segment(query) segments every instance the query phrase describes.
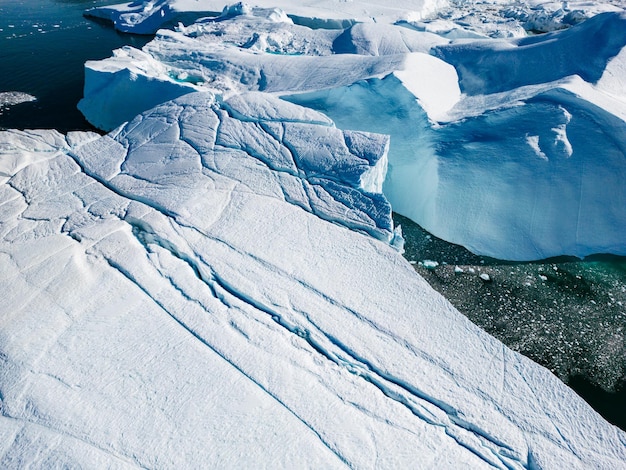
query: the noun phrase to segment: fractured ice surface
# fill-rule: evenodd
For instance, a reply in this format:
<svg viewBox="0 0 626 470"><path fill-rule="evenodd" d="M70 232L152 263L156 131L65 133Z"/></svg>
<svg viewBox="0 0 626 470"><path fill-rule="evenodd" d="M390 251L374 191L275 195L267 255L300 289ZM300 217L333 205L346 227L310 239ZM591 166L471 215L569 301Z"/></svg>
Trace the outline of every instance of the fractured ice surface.
<svg viewBox="0 0 626 470"><path fill-rule="evenodd" d="M91 159L83 158L81 163L90 174L99 174L123 194L133 191L179 221L186 221L191 217L209 227L215 220L208 214L196 213L192 210L203 189L226 186L212 195L218 208L230 202L233 183L263 196L281 199L315 214L324 219L339 223L387 241L393 238L390 206L382 194L382 184L387 168L388 137L353 131L340 131L323 115L264 94L256 93L236 96L218 106L207 94L192 94L138 117L113 133L101 140L111 140L112 150L104 160L93 154ZM207 169L219 174L218 178L207 178L203 172ZM175 192L162 191L164 186L174 188ZM222 177L228 177L228 183L224 183Z"/></svg>
<svg viewBox="0 0 626 470"><path fill-rule="evenodd" d="M626 438L544 368L515 353L469 322L428 286L388 243L390 208L370 192L380 187L387 139L381 136L338 130L321 114L253 92L222 101L208 93L195 93L161 105L103 137L90 133L62 135L54 131L5 131L0 134L2 207L0 225L0 289L4 294L0 319L0 466L132 468L249 467L316 468L619 468L626 459ZM326 158L330 152L342 156L339 160Z"/></svg>

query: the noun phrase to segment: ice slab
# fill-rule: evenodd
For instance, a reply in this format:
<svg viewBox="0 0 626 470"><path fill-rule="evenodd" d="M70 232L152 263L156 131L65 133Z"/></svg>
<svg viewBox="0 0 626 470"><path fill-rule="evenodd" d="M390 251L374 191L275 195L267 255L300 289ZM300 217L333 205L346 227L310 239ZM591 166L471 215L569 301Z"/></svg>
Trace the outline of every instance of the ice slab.
<svg viewBox="0 0 626 470"><path fill-rule="evenodd" d="M487 0L479 2L470 2L463 0L452 0L449 8L444 8L438 12L434 21L426 21L408 22L411 26L421 30L435 31L451 39L487 37L494 38L523 38L527 36L566 29L603 12L621 12L624 6L621 0L592 1L582 0L574 0L566 2L547 0Z"/></svg>
<svg viewBox="0 0 626 470"><path fill-rule="evenodd" d="M0 115L4 109L22 103L36 101L37 98L27 93L15 91L9 92L0 92Z"/></svg>
<svg viewBox="0 0 626 470"><path fill-rule="evenodd" d="M373 135L336 130L315 113L255 93L222 102L200 92L160 105L106 136L15 131L0 132L2 154L15 162L3 170L0 234L0 288L4 295L0 310L0 461L2 466L193 467L272 467L377 468L556 468L619 468L626 459L626 435L603 419L547 370L510 350L472 324L423 281L397 251L381 240L324 219L285 198L282 190L295 181L304 189L307 181L327 173L326 165L356 166L355 171L333 171L339 191L366 193L356 186L363 169L374 166L387 140ZM349 148L339 162L311 161L299 151L299 138L308 138L319 150Z"/></svg>
<svg viewBox="0 0 626 470"><path fill-rule="evenodd" d="M550 0L534 0L521 2L514 0L487 0L479 2L469 2L465 0L411 0L398 5L383 1L337 0L312 0L293 2L282 0L259 0L255 2L231 4L222 0L140 0L134 2L91 8L86 11L87 15L111 21L118 30L139 34L152 34L161 28L170 28L180 21L189 24L203 17L215 17L236 14L249 14L252 10L262 8L269 9L280 8L296 23L314 28L343 29L358 23L379 24L403 23L413 28L435 32L450 39L485 37L500 38L525 37L528 33L549 32L568 28L600 13L622 11L624 6L621 0L590 1L584 0L573 0L564 3Z"/></svg>
<svg viewBox="0 0 626 470"><path fill-rule="evenodd" d="M512 40L488 40L437 46L432 53L456 67L460 79L459 83L463 92L469 95L498 93L529 85L552 82L576 74L589 83L595 83L600 79L610 60L621 52L626 43L626 13L602 13L568 30Z"/></svg>

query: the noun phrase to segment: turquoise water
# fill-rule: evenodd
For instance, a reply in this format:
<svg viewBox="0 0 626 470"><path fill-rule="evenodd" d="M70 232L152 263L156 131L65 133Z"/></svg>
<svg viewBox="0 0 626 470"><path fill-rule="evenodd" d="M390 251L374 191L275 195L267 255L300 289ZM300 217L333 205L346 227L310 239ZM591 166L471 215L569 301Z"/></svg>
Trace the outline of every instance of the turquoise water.
<svg viewBox="0 0 626 470"><path fill-rule="evenodd" d="M0 107L0 128L55 128L61 131L92 129L75 106L82 97L84 74L83 67L86 60L106 58L111 55L112 50L126 44L141 48L150 38L125 35L117 32L109 25L84 18L82 14L86 8L114 3L106 0L0 0L0 92L23 92L37 97L36 101L8 107Z"/></svg>

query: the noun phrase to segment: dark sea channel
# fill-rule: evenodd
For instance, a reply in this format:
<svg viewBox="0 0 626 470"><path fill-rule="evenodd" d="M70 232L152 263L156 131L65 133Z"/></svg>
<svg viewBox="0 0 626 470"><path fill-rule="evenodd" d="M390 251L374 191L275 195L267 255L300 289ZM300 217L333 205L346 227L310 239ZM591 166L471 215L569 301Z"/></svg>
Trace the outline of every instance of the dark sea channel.
<svg viewBox="0 0 626 470"><path fill-rule="evenodd" d="M75 106L82 97L84 78L84 63L88 60L96 60L110 57L112 50L125 45L131 45L139 48L149 41L149 37L124 34L115 31L111 25L85 18L82 13L87 8L115 3L109 0L0 0L0 93L19 92L34 96L35 100L9 106L12 97L21 95L0 95L0 128L54 128L61 131L92 129Z"/></svg>
<svg viewBox="0 0 626 470"><path fill-rule="evenodd" d="M473 255L464 249L433 237L408 219L395 215L396 221L402 225L406 240L406 257L420 274L471 320L515 350L545 366L568 384L609 421L626 430L626 258L598 257L583 261L565 258L532 263L511 263ZM73 130L94 130L75 107L82 96L85 61L109 57L114 49L127 44L139 48L152 38L119 33L109 24L82 17L86 8L114 3L110 0L0 0L0 128Z"/></svg>

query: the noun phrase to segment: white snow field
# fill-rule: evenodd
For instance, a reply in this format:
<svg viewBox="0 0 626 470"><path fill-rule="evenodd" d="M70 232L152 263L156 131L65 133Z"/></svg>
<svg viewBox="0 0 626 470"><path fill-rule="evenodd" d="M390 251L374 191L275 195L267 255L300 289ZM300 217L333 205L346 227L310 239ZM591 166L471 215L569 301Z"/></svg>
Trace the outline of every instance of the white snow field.
<svg viewBox="0 0 626 470"><path fill-rule="evenodd" d="M111 58L86 63L85 97L78 106L91 123L107 131L165 100L196 91L213 92L225 98L248 91L262 91L326 113L340 128L390 134L389 169L383 190L395 211L410 218L435 235L482 255L511 260L534 260L563 255L583 257L601 253L626 255L626 114L626 13L616 5L573 2L559 10L560 27L575 24L567 30L520 38L494 38L478 32L465 20L455 23L454 35L441 18L475 7L473 2L454 3L458 9L441 9L433 21L405 19L414 6L407 4L404 16L374 16L375 22L360 22L359 9L380 7L360 2L322 2L318 15L310 15L310 22L334 10L338 18L353 18L346 29L310 29L300 8L312 8L313 2L295 2L278 9L239 4L224 9L220 17L201 19L191 25L162 31L140 51L131 47L120 49ZM554 2L523 3L487 2L476 7L476 14L486 11L485 23L494 17L509 18L511 11L556 12ZM134 2L131 8L150 12L183 9L184 1L162 3ZM124 5L99 11L111 13L129 9ZM140 32L147 18L135 23ZM301 21L293 23L294 13ZM337 10L325 8L333 3Z"/></svg>
<svg viewBox="0 0 626 470"><path fill-rule="evenodd" d="M0 319L0 468L379 468L626 469L626 434L608 423L546 369L513 352L468 321L422 279L392 245L390 207L379 193L388 143L387 136L338 129L322 115L263 93L241 94L225 100L210 93L192 93L145 112L107 135L12 130L0 132L0 290L3 294Z"/></svg>

